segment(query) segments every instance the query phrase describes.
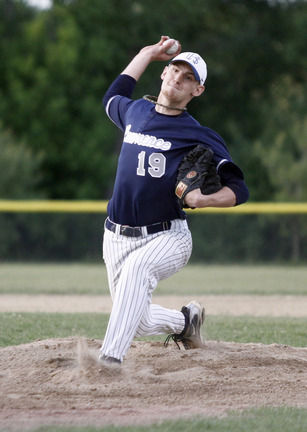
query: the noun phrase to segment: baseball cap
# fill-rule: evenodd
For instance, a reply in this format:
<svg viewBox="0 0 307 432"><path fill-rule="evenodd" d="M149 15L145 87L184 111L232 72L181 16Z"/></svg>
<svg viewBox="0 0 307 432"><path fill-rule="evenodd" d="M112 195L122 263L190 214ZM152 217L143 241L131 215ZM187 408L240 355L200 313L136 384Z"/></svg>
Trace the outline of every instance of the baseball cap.
<svg viewBox="0 0 307 432"><path fill-rule="evenodd" d="M207 75L207 66L205 62L201 56L199 54L191 52L183 52L178 55L172 59L170 63L175 63L173 62L181 61L189 64L191 67L194 73L195 79L202 85L203 85L206 79Z"/></svg>

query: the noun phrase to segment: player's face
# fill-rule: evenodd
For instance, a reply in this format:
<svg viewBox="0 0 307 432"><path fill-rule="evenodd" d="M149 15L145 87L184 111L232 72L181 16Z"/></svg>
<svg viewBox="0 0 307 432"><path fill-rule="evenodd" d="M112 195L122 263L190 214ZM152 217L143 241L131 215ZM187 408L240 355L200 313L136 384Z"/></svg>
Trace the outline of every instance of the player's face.
<svg viewBox="0 0 307 432"><path fill-rule="evenodd" d="M186 100L187 102L195 96L199 96L204 90L204 86L201 86L195 78L194 74L191 67L187 64L183 62L178 62L169 65L165 68L161 76L162 80L163 80L161 89L164 95L168 97L173 100Z"/></svg>

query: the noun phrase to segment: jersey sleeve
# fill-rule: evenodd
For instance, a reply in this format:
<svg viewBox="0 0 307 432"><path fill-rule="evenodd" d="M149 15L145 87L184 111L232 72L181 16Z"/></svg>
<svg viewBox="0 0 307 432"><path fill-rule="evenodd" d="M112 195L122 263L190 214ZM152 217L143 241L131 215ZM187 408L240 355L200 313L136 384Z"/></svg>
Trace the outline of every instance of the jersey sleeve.
<svg viewBox="0 0 307 432"><path fill-rule="evenodd" d="M249 192L246 184L244 179L244 175L242 171L233 161L231 157L227 147L222 137L218 133L211 129L206 128L206 138L207 142L214 152L214 156L213 159L216 166L217 171L220 176L222 185L230 188L234 193L236 197L236 205L242 204L248 200L249 196Z"/></svg>
<svg viewBox="0 0 307 432"><path fill-rule="evenodd" d="M132 102L131 97L136 84L136 80L129 75L121 74L115 80L111 85L104 96L102 102L105 108L107 114L111 121L117 125L121 130L125 130L125 115L129 107Z"/></svg>
<svg viewBox="0 0 307 432"><path fill-rule="evenodd" d="M220 176L222 185L230 188L234 193L236 197L236 205L242 204L248 200L249 196L249 192L246 184L244 180L244 175L240 168L232 162L225 161L219 166L218 172Z"/></svg>

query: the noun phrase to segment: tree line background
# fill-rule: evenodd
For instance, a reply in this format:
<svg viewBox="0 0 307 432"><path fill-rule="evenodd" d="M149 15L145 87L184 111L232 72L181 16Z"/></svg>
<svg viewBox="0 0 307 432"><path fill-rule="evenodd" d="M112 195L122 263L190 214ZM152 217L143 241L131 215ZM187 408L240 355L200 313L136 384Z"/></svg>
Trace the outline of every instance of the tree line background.
<svg viewBox="0 0 307 432"><path fill-rule="evenodd" d="M0 199L81 199L108 200L112 190L121 135L104 113L101 100L108 86L131 59L143 46L157 42L162 34L180 40L184 51L198 51L207 61L208 73L205 95L191 102L189 110L202 124L216 130L225 139L234 159L244 171L251 201L307 201L306 43L307 5L305 1L221 0L168 1L98 0L54 0L51 9L41 10L30 6L23 0L0 0ZM306 260L307 254L303 247L307 237L306 216L268 216L196 215L189 218L195 241L192 259L210 261L231 261ZM0 256L1 260L20 259L95 259L99 255L104 215L46 215L0 214ZM134 97L150 94L157 95L160 87L160 75L164 64L152 63L138 84Z"/></svg>

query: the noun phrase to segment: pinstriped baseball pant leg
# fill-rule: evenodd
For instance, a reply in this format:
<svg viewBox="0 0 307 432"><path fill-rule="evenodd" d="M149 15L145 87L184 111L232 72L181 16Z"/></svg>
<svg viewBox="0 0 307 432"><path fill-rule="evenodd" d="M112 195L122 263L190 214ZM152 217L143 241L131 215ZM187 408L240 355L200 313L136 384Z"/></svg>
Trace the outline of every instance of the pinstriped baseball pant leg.
<svg viewBox="0 0 307 432"><path fill-rule="evenodd" d="M108 273L108 278L113 304L106 333L101 350L102 354L120 359L122 361L135 336L151 335L169 333L179 333L183 330L185 322L183 315L180 311L174 310L151 304L152 293L160 280L167 278L182 268L187 262L190 256L192 247L191 235L186 222L182 220L174 220L170 230L138 238L125 237L106 230L104 235L103 254Z"/></svg>

